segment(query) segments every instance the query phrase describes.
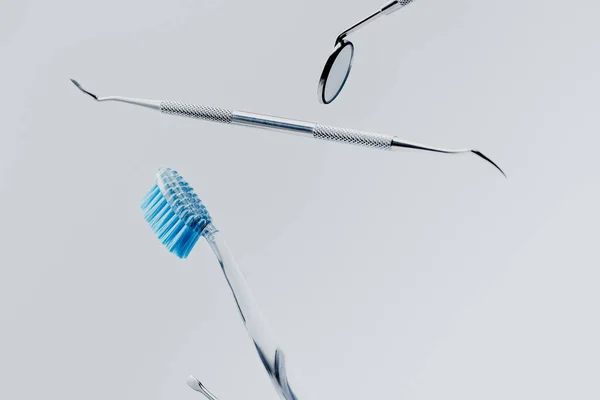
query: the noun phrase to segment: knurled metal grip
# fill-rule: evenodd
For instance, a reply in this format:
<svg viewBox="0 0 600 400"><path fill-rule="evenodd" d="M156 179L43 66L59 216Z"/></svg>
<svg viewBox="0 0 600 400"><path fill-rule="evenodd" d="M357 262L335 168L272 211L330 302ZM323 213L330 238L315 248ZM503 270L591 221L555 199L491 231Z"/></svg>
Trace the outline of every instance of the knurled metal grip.
<svg viewBox="0 0 600 400"><path fill-rule="evenodd" d="M395 11L411 3L414 0L394 0L396 1L391 1L385 4L381 9L381 11L385 14L390 14Z"/></svg>
<svg viewBox="0 0 600 400"><path fill-rule="evenodd" d="M339 128L320 125L316 125L313 129L313 135L315 138L332 141L340 142L386 150L391 149L392 140L392 136L366 132L357 131L349 129Z"/></svg>
<svg viewBox="0 0 600 400"><path fill-rule="evenodd" d="M160 105L160 109L163 113L183 116L207 120L216 122L227 123L231 123L233 112L230 110L219 108L197 105L171 101L162 101Z"/></svg>

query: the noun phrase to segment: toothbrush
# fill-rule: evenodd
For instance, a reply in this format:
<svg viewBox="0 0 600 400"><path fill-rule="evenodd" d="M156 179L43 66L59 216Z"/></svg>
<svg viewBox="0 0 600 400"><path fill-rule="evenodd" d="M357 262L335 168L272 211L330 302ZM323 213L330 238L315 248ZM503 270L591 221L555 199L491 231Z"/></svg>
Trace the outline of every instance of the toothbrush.
<svg viewBox="0 0 600 400"><path fill-rule="evenodd" d="M278 130L287 133L293 133L303 136L332 141L352 144L386 150L393 150L410 149L449 154L472 153L492 164L497 169L506 177L501 168L489 158L479 151L471 149L442 149L404 141L397 137L393 136L322 125L314 123L252 113L165 100L154 100L123 97L118 96L100 97L82 87L80 83L75 80L71 79L72 83L83 92L97 101L117 101L150 108L168 114L190 117L215 122Z"/></svg>
<svg viewBox="0 0 600 400"><path fill-rule="evenodd" d="M141 205L145 218L164 245L179 258L186 258L200 237L204 236L217 258L234 297L240 314L262 362L277 390L283 400L297 400L288 383L283 352L276 344L270 329L253 296L241 270L236 264L225 243L220 232L214 225L211 217L206 208L190 186L176 171L167 168L158 170L156 176L156 183L142 200ZM190 376L187 383L193 389L204 394L209 400L217 400L196 378Z"/></svg>

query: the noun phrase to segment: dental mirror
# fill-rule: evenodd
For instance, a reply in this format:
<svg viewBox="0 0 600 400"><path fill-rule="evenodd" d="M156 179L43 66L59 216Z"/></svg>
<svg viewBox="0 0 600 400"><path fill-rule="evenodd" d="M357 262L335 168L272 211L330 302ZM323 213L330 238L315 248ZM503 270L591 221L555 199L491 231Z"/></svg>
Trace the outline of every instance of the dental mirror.
<svg viewBox="0 0 600 400"><path fill-rule="evenodd" d="M349 41L345 39L348 35L356 31L369 23L382 16L390 14L402 8L414 0L393 0L383 5L377 11L353 25L339 34L336 40L334 50L328 58L320 78L318 86L318 93L320 102L324 104L329 104L335 100L343 89L349 75L352 63L354 52L354 45Z"/></svg>
<svg viewBox="0 0 600 400"><path fill-rule="evenodd" d="M349 41L343 40L337 44L333 51L327 60L319 81L319 99L324 104L329 104L335 100L345 85L351 69L354 52L354 45Z"/></svg>

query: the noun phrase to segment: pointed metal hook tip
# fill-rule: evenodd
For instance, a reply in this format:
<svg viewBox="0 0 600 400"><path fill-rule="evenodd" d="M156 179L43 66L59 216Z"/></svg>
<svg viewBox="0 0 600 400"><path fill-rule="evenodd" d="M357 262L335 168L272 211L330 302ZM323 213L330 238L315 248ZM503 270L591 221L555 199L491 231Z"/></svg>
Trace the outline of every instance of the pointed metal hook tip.
<svg viewBox="0 0 600 400"><path fill-rule="evenodd" d="M93 93L83 88L83 86L77 81L73 79L70 79L73 84L82 92L91 97L95 100L99 102L110 101L115 101L127 103L145 107L153 109L160 110L161 101L155 100L143 99L139 99L119 96L115 96L99 97Z"/></svg>
<svg viewBox="0 0 600 400"><path fill-rule="evenodd" d="M408 149L429 151L432 152L447 154L457 154L472 153L476 155L487 162L495 167L506 179L507 177L503 170L493 161L488 157L478 150L472 149L448 149L426 146L414 143L404 141L396 137L394 137L391 144L392 150Z"/></svg>
<svg viewBox="0 0 600 400"><path fill-rule="evenodd" d="M501 172L503 176L507 179L507 176L503 170L493 161L488 157L484 155L484 154L477 150L470 150L472 153L476 155L485 160L494 166L497 170Z"/></svg>
<svg viewBox="0 0 600 400"><path fill-rule="evenodd" d="M99 100L97 96L94 94L84 89L79 82L73 79L70 79L70 80L79 90L93 98L97 101Z"/></svg>

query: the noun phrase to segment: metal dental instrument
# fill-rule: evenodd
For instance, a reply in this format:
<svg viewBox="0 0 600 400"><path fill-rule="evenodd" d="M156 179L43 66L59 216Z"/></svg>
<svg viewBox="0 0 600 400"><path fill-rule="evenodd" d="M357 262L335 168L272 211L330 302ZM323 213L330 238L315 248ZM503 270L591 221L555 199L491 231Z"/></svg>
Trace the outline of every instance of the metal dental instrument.
<svg viewBox="0 0 600 400"><path fill-rule="evenodd" d="M215 396L196 378L192 375L190 375L187 380L187 383L189 387L196 391L201 393L209 400L218 400L216 396Z"/></svg>
<svg viewBox="0 0 600 400"><path fill-rule="evenodd" d="M346 82L350 72L352 64L354 52L354 45L349 41L345 39L348 35L356 31L371 22L382 16L390 14L411 3L414 0L394 0L383 5L374 13L340 33L336 39L333 51L327 60L319 81L318 90L319 100L324 104L329 104L335 100L342 90Z"/></svg>
<svg viewBox="0 0 600 400"><path fill-rule="evenodd" d="M131 98L117 96L99 97L84 88L76 81L71 79L72 83L83 92L97 101L115 101L127 103L154 109L166 114L183 116L217 122L278 130L287 133L294 133L302 136L369 147L386 150L393 150L410 149L449 154L472 153L492 164L497 169L506 177L501 168L489 158L479 151L471 149L442 149L404 141L395 136L353 130L322 125L314 123L233 110L184 103L166 100L154 100Z"/></svg>

